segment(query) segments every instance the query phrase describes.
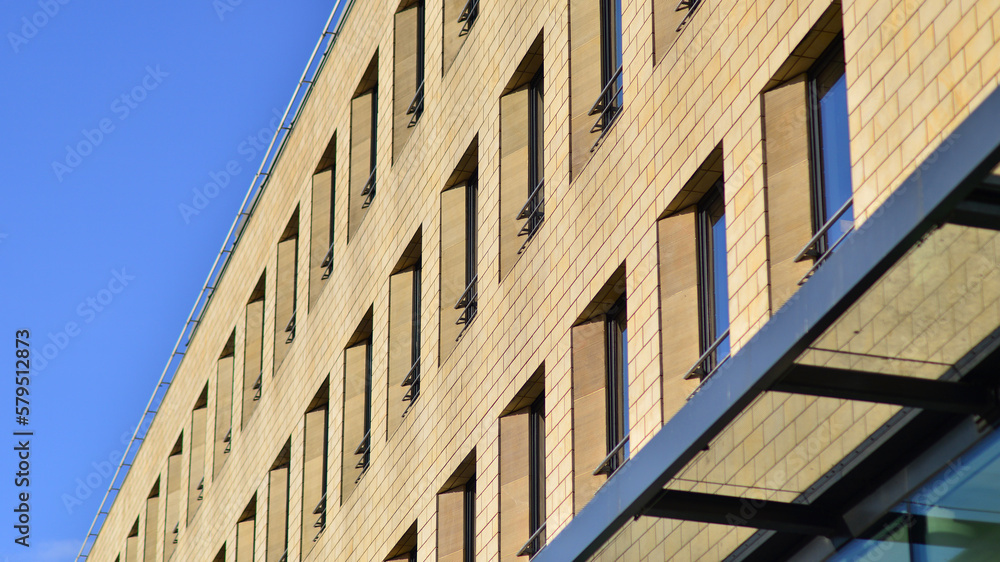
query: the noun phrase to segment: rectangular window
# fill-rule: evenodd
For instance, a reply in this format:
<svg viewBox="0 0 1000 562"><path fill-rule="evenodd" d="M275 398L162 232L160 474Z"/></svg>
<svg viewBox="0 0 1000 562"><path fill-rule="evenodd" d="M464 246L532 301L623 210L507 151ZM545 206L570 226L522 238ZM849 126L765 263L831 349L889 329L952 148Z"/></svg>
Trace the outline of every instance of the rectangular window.
<svg viewBox="0 0 1000 562"><path fill-rule="evenodd" d="M262 395L263 385L263 351L265 299L265 273L261 277L256 287L253 291L246 307L246 321L242 405L242 427L246 427Z"/></svg>
<svg viewBox="0 0 1000 562"><path fill-rule="evenodd" d="M425 9L424 0L417 0L416 7L417 11L416 32L416 57L414 82L416 86L414 97L407 109L406 113L411 116L409 124L410 127L414 126L422 114L424 107L425 59Z"/></svg>
<svg viewBox="0 0 1000 562"><path fill-rule="evenodd" d="M235 562L254 562L255 558L256 510L256 497L254 497L241 516L237 524L236 535L236 555Z"/></svg>
<svg viewBox="0 0 1000 562"><path fill-rule="evenodd" d="M518 253L523 252L528 242L537 231L544 217L544 129L543 125L544 107L543 74L541 67L529 83L528 94L528 182L529 191L528 199L517 218L526 221L518 236L527 236Z"/></svg>
<svg viewBox="0 0 1000 562"><path fill-rule="evenodd" d="M842 23L839 4L832 4L774 74L763 93L762 137L765 160L767 241L771 311L777 311L821 265L827 257L853 230L853 214L848 112L844 66Z"/></svg>
<svg viewBox="0 0 1000 562"><path fill-rule="evenodd" d="M275 303L274 372L275 374L286 356L295 336L296 315L297 305L298 234L299 228L298 210L297 208L279 239L277 251L276 294Z"/></svg>
<svg viewBox="0 0 1000 562"><path fill-rule="evenodd" d="M458 335L459 339L478 312L478 293L477 286L478 280L477 263L478 229L478 186L476 172L473 171L472 176L466 181L465 188L465 281L466 285L465 289L455 305L455 310L462 310L462 313L456 321L462 328Z"/></svg>
<svg viewBox="0 0 1000 562"><path fill-rule="evenodd" d="M715 148L694 172L657 220L658 293L660 322L660 350L662 413L664 421L669 421L684 404L703 378L729 353L728 326L728 295L723 186L723 152L721 145Z"/></svg>
<svg viewBox="0 0 1000 562"><path fill-rule="evenodd" d="M463 511L464 515L463 536L463 549L464 553L463 562L475 562L476 515L476 478L474 473L464 485L463 496Z"/></svg>
<svg viewBox="0 0 1000 562"><path fill-rule="evenodd" d="M849 120L846 87L845 64L842 37L838 37L810 70L808 91L810 111L810 147L813 161L812 178L813 223L816 235L799 256L800 260L815 258L819 264L853 229L853 210Z"/></svg>
<svg viewBox="0 0 1000 562"><path fill-rule="evenodd" d="M188 524L193 520L203 500L205 485L206 446L208 427L208 385L206 384L192 411L191 420L191 442L189 459L187 520Z"/></svg>
<svg viewBox="0 0 1000 562"><path fill-rule="evenodd" d="M544 113L542 36L540 33L515 71L500 100L500 276L502 280L509 273L520 255L537 232L544 218L544 166L543 117Z"/></svg>
<svg viewBox="0 0 1000 562"><path fill-rule="evenodd" d="M165 499L166 507L166 515L164 529L164 560L169 560L176 549L180 533L182 489L181 470L183 446L183 433L178 439L168 459L167 468L167 491Z"/></svg>
<svg viewBox="0 0 1000 562"><path fill-rule="evenodd" d="M401 386L409 388L403 398L403 402L408 402L407 411L420 394L420 352L421 330L421 268L419 262L412 271L411 340L410 352L411 356L411 367L402 381ZM406 410L402 415L405 416Z"/></svg>
<svg viewBox="0 0 1000 562"><path fill-rule="evenodd" d="M476 498L476 459L474 449L463 461L448 481L444 490L437 494L437 543L438 559L456 562L475 561L475 544L476 526L475 522Z"/></svg>
<svg viewBox="0 0 1000 562"><path fill-rule="evenodd" d="M266 562L287 562L288 536L289 480L289 444L286 445L268 474L268 486Z"/></svg>
<svg viewBox="0 0 1000 562"><path fill-rule="evenodd" d="M139 562L140 558L139 545L139 519L137 518L135 523L129 533L126 539L125 556L125 562Z"/></svg>
<svg viewBox="0 0 1000 562"><path fill-rule="evenodd" d="M417 0L403 5L395 15L394 58L394 90L393 111L394 115L393 144L393 160L395 161L423 112L424 102L424 0Z"/></svg>
<svg viewBox="0 0 1000 562"><path fill-rule="evenodd" d="M522 556L533 556L545 543L545 509L544 370L540 369L515 396L514 401L504 411L514 410L500 417L499 470L499 505L500 561L512 561Z"/></svg>
<svg viewBox="0 0 1000 562"><path fill-rule="evenodd" d="M420 258L420 247L419 238L415 238L402 261L403 269L390 276L389 313L389 362L387 428L387 434L391 435L400 424L420 394L421 282L421 265L419 261L411 265L404 264Z"/></svg>
<svg viewBox="0 0 1000 562"><path fill-rule="evenodd" d="M328 394L328 385L324 384L312 407L305 415L303 479L302 524L302 548L303 558L307 557L326 528L328 464L328 435L329 411L327 398Z"/></svg>
<svg viewBox="0 0 1000 562"><path fill-rule="evenodd" d="M613 474L629 457L628 377L627 322L626 297L622 295L606 315L607 393L607 448L608 454L602 465L597 467L595 473Z"/></svg>
<svg viewBox="0 0 1000 562"><path fill-rule="evenodd" d="M142 558L143 562L152 562L156 561L157 546L159 542L157 539L160 517L160 513L159 480L154 485L146 501L145 512L144 518L145 522L143 557Z"/></svg>
<svg viewBox="0 0 1000 562"><path fill-rule="evenodd" d="M477 308L477 249L478 235L477 166L478 139L474 139L447 181L441 195L440 222L440 270L439 358L442 362L449 357L476 314Z"/></svg>
<svg viewBox="0 0 1000 562"><path fill-rule="evenodd" d="M619 115L623 106L622 41L621 0L600 0L601 82L603 86L599 95L588 113L591 116L598 116L590 132L600 132L590 149L591 153L595 150L613 122Z"/></svg>
<svg viewBox="0 0 1000 562"><path fill-rule="evenodd" d="M574 470L574 505L577 512L585 506L607 479L625 463L630 456L629 441L629 394L627 310L625 269L624 265L618 267L587 308L590 317L571 328L572 418L573 422L572 447Z"/></svg>
<svg viewBox="0 0 1000 562"><path fill-rule="evenodd" d="M570 34L570 66L571 168L572 177L576 177L587 163L620 113L623 105L623 91L621 0L570 0L569 30Z"/></svg>
<svg viewBox="0 0 1000 562"><path fill-rule="evenodd" d="M377 127L378 113L378 56L376 52L351 102L350 194L349 198L348 241L353 239L374 199L376 192Z"/></svg>
<svg viewBox="0 0 1000 562"><path fill-rule="evenodd" d="M529 527L530 537L525 547L530 557L538 552L545 543L546 510L545 503L546 490L545 485L546 474L545 463L545 406L543 393L531 404L529 418Z"/></svg>
<svg viewBox="0 0 1000 562"><path fill-rule="evenodd" d="M370 309L352 339L352 344L345 349L344 414L344 433L342 459L342 501L346 500L359 482L370 465L371 442L372 354L372 310Z"/></svg>
<svg viewBox="0 0 1000 562"><path fill-rule="evenodd" d="M332 275L334 232L336 164L336 151L337 135L335 131L312 177L312 186L310 239L309 311L314 307L322 291L325 281Z"/></svg>
<svg viewBox="0 0 1000 562"><path fill-rule="evenodd" d="M702 379L709 376L730 354L729 329L729 308L725 205L724 205L722 180L719 180L698 205L696 221L697 258L698 262L699 341L702 357L692 374Z"/></svg>
<svg viewBox="0 0 1000 562"><path fill-rule="evenodd" d="M235 358L234 353L234 335L231 335L217 363L215 414L214 430L213 465L213 477L218 476L231 450L232 434L232 398L233 394Z"/></svg>

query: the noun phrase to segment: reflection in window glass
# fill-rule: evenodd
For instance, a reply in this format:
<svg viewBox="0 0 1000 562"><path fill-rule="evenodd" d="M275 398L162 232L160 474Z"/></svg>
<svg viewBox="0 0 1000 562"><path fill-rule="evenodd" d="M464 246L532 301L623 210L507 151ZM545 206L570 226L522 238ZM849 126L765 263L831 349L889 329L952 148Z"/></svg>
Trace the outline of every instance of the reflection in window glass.
<svg viewBox="0 0 1000 562"><path fill-rule="evenodd" d="M705 353L718 341L717 346L706 362L705 371L709 374L730 352L730 345L728 336L723 337L729 329L726 226L725 209L722 193L722 184L721 180L704 197L699 206L697 224L699 271L700 340L701 352Z"/></svg>
<svg viewBox="0 0 1000 562"><path fill-rule="evenodd" d="M714 304L715 338L720 337L729 327L728 292L726 254L726 221L723 207L711 227L712 235L712 247L711 252L713 265L712 269L713 273L711 282ZM726 337L717 349L717 356L723 358L729 355L729 341Z"/></svg>
<svg viewBox="0 0 1000 562"><path fill-rule="evenodd" d="M994 433L972 451L948 466L854 541L849 543L829 560L839 562L862 560L878 560L882 562L909 562L982 561L997 559L997 548L1000 543L1000 433Z"/></svg>
<svg viewBox="0 0 1000 562"><path fill-rule="evenodd" d="M815 122L814 149L819 171L815 179L816 189L814 193L817 228L829 222L840 209L852 199L851 163L849 146L850 138L844 55L841 41L834 41L834 48L824 56L813 75L811 85L813 93ZM851 205L828 231L823 242L824 250L829 248L851 229L853 222L853 209Z"/></svg>
<svg viewBox="0 0 1000 562"><path fill-rule="evenodd" d="M614 32L615 42L615 60L614 69L622 68L623 64L622 39L622 4L621 0L615 0L615 17L616 19ZM621 73L614 88L621 91L616 100L616 104L620 107L623 103L623 99L624 73Z"/></svg>

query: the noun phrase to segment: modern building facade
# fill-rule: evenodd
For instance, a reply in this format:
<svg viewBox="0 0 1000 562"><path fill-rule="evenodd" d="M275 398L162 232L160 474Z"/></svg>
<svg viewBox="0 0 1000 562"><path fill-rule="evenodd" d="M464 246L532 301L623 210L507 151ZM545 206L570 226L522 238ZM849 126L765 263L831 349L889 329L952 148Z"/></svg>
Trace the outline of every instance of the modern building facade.
<svg viewBox="0 0 1000 562"><path fill-rule="evenodd" d="M997 434L1000 324L1000 105L1000 1L894 0L356 0L347 2L318 70L217 279L155 416L86 554L87 561L277 562L323 560L986 560L1000 543L1000 444Z"/></svg>

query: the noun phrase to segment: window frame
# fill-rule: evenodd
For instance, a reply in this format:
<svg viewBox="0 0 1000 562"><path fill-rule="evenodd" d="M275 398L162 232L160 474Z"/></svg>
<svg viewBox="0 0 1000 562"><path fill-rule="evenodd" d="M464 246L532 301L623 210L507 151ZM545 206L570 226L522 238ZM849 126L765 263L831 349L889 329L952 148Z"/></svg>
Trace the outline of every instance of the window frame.
<svg viewBox="0 0 1000 562"><path fill-rule="evenodd" d="M356 482L359 482L370 466L371 446L372 441L371 437L372 423L372 395L373 391L372 384L373 372L372 359L372 337L371 335L357 344L365 346L365 368L364 415L363 425L364 429L364 436L354 454L361 456L357 466L361 471Z"/></svg>
<svg viewBox="0 0 1000 562"><path fill-rule="evenodd" d="M829 229L848 211L853 211L853 184L851 197L838 209L828 209L826 200L827 190L824 169L827 164L826 152L823 145L823 120L820 103L822 97L819 83L831 70L838 71L837 78L846 77L846 66L844 62L844 40L842 32L836 36L807 72L807 113L808 117L807 134L809 140L810 170L810 194L813 237L800 254L796 262L809 258L816 260L816 266L846 237L850 230L838 240L831 241ZM843 115L847 120L850 115Z"/></svg>
<svg viewBox="0 0 1000 562"><path fill-rule="evenodd" d="M424 110L425 59L426 45L425 20L425 0L417 0L416 4L417 14L417 43L415 73L416 88L414 97L407 111L408 115L413 114L408 126L413 128L419 120Z"/></svg>
<svg viewBox="0 0 1000 562"><path fill-rule="evenodd" d="M262 274L256 286L260 291L259 296L248 301L244 306L243 374L242 381L240 428L245 430L262 398L265 366L263 353L266 342L266 309L267 305L266 288L266 269ZM248 389L247 369L248 365L252 367L251 373L258 372ZM249 347L253 344L258 348L254 354L254 361L248 361ZM259 330L250 331L251 322L259 320ZM259 306L259 314L252 314L251 307L255 309ZM234 436L230 434L230 447ZM252 292L252 297L257 291L256 287Z"/></svg>
<svg viewBox="0 0 1000 562"><path fill-rule="evenodd" d="M529 415L529 536L529 545L530 550L529 559L545 545L544 529L546 522L545 499L545 404L543 391L530 406Z"/></svg>
<svg viewBox="0 0 1000 562"><path fill-rule="evenodd" d="M623 47L621 0L599 0L600 26L601 91L588 113L589 116L598 116L590 131L592 133L600 133L590 150L591 153L595 151L622 111L624 104Z"/></svg>
<svg viewBox="0 0 1000 562"><path fill-rule="evenodd" d="M329 401L306 411L306 415L319 411L323 411L323 439L321 480L321 499L318 505L314 507L312 515L318 516L315 522L312 526L319 529L311 540L315 543L325 531L327 527L327 520L329 512L328 505L329 486L328 481L329 477L330 421L330 403ZM306 533L302 533L304 541ZM303 433L303 440L307 437ZM303 522L303 530L306 528ZM303 491L305 486L303 481Z"/></svg>
<svg viewBox="0 0 1000 562"><path fill-rule="evenodd" d="M527 236L517 253L522 253L537 232L544 220L544 62L536 72L528 84L528 199L516 218L526 222L518 233L519 236Z"/></svg>
<svg viewBox="0 0 1000 562"><path fill-rule="evenodd" d="M372 97L371 108L370 149L369 179L367 180L360 193L363 198L361 208L366 210L373 202L376 194L377 178L376 174L377 154L377 130L378 108L378 92L377 73L376 75L376 83L370 88L355 96L355 98L371 93Z"/></svg>
<svg viewBox="0 0 1000 562"><path fill-rule="evenodd" d="M296 334L296 318L298 302L299 262L300 240L297 223L295 234L279 241L279 245L290 240L294 239L294 250L292 264L292 274L291 291L292 309L291 314L287 322L283 326L279 323L283 320L276 317L277 326L276 324L275 347L282 345L281 340L281 334L286 334L283 345L290 345L294 341ZM273 370L272 375L278 373L279 363ZM277 310L279 300L276 294L275 303L275 307ZM284 358L283 356L280 363L283 363ZM287 350L284 355L287 356Z"/></svg>
<svg viewBox="0 0 1000 562"><path fill-rule="evenodd" d="M476 531L475 527L476 491L476 475L474 472L463 486L463 562L475 562L475 539Z"/></svg>
<svg viewBox="0 0 1000 562"><path fill-rule="evenodd" d="M601 50L601 84L606 87L614 78L623 65L622 52L622 31L620 26L621 14L621 0L600 0L600 22L601 28L600 32Z"/></svg>
<svg viewBox="0 0 1000 562"><path fill-rule="evenodd" d="M465 245L465 279L466 287L454 308L464 310L455 323L459 325L464 325L457 339L461 339L478 312L478 168L472 171L470 176L465 183L465 201L466 219L465 230L466 234Z"/></svg>
<svg viewBox="0 0 1000 562"><path fill-rule="evenodd" d="M695 368L702 371L699 375L704 378L710 375L730 355L720 358L718 354L718 347L728 338L729 330L728 321L725 329L721 333L717 325L716 314L718 306L715 293L715 287L718 277L714 265L715 251L718 249L713 231L713 222L712 214L714 210L721 209L721 217L725 221L724 182L720 177L697 204L696 220L696 254L698 283L699 339L699 350L701 357ZM728 272L723 272L726 283L728 296ZM723 246L722 251L727 251Z"/></svg>
<svg viewBox="0 0 1000 562"><path fill-rule="evenodd" d="M606 383L607 440L606 448L608 456L603 464L609 477L629 459L628 443L629 439L628 394L627 319L627 296L623 293L605 315Z"/></svg>
<svg viewBox="0 0 1000 562"><path fill-rule="evenodd" d="M410 386L410 399L411 403L419 397L420 391L421 323L421 293L422 271L422 264L419 260L414 266L413 274L412 321L411 350L411 362L414 366L414 373L413 380Z"/></svg>
<svg viewBox="0 0 1000 562"><path fill-rule="evenodd" d="M413 275L412 285L411 312L411 369L402 382L402 386L410 388L401 399L405 402L409 402L402 415L405 417L420 394L421 358L421 346L420 342L421 332L421 291L422 263L419 259L412 267Z"/></svg>

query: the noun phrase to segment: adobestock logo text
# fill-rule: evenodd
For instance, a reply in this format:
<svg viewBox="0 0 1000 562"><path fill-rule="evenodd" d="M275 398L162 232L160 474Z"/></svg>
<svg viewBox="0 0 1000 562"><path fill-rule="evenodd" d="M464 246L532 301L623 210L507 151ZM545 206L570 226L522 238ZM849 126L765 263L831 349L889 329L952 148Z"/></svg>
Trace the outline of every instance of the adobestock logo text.
<svg viewBox="0 0 1000 562"><path fill-rule="evenodd" d="M116 130L116 125L111 118L105 117L99 121L96 128L81 130L82 139L74 144L65 146L66 154L62 160L53 161L51 165L57 180L61 183L67 174L71 173L99 146L104 142L105 138ZM137 85L114 99L110 105L110 111L121 121L127 119L140 104L147 99L149 92L156 89L169 74L161 69L159 64L155 66L145 66L146 73Z"/></svg>
<svg viewBox="0 0 1000 562"><path fill-rule="evenodd" d="M39 31L47 25L55 17L60 13L61 7L67 5L71 0L38 0L37 4L40 9L29 16L23 16L20 21L21 24L17 32L8 32L7 37L10 45L15 54L19 53L22 47L38 35Z"/></svg>

